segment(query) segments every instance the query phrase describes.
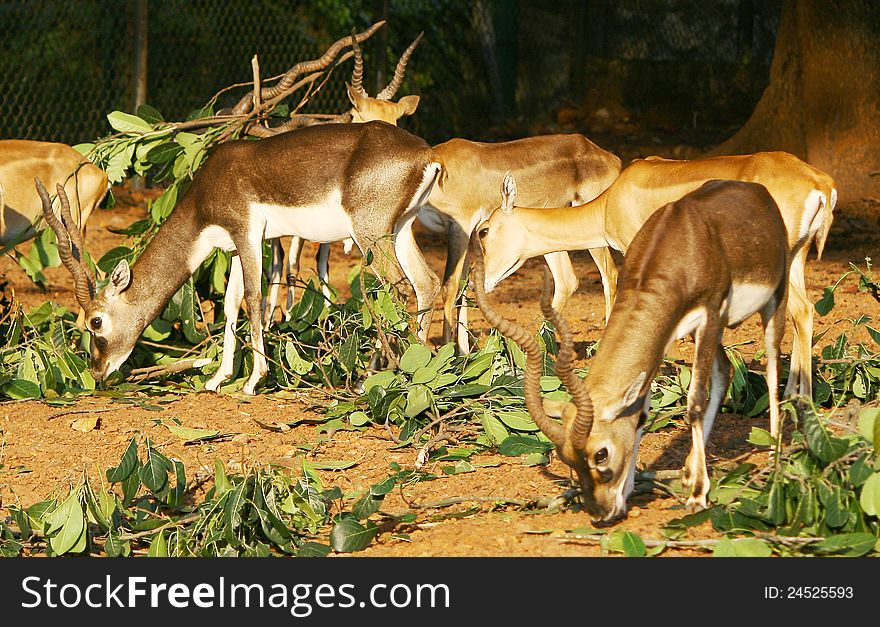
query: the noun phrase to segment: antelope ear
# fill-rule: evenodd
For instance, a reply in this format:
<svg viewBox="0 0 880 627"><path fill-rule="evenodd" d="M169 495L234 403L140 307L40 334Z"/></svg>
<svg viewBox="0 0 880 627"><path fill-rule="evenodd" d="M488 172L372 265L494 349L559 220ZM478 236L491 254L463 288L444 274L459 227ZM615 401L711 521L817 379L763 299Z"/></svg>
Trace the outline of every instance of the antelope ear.
<svg viewBox="0 0 880 627"><path fill-rule="evenodd" d="M502 184L502 203L501 208L505 213L509 213L513 209L517 193L516 183L512 173L509 169L505 175Z"/></svg>
<svg viewBox="0 0 880 627"><path fill-rule="evenodd" d="M129 286L131 278L131 270L127 261L124 259L119 262L110 275L110 280L107 289L107 295L111 297L116 296L126 290Z"/></svg>
<svg viewBox="0 0 880 627"><path fill-rule="evenodd" d="M400 111L400 117L407 115L412 115L417 109L420 99L419 95L409 95L401 98L398 102L398 111Z"/></svg>
<svg viewBox="0 0 880 627"><path fill-rule="evenodd" d="M555 418L562 418L565 423L574 418L577 412L577 407L572 403L568 401L546 399L542 399L542 403L545 413L549 416Z"/></svg>
<svg viewBox="0 0 880 627"><path fill-rule="evenodd" d="M635 379L628 389L623 398L621 410L626 410L639 401L647 376L647 372L642 372Z"/></svg>

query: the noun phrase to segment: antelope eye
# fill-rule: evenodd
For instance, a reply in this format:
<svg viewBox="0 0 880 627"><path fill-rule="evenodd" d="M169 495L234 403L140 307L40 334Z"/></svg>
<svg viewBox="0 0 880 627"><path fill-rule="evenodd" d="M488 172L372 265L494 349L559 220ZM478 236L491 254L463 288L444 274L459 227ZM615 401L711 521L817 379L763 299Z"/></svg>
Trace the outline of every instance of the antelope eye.
<svg viewBox="0 0 880 627"><path fill-rule="evenodd" d="M478 233L478 235L480 239L484 239L488 235L489 229L488 227L483 227L485 228L480 229Z"/></svg>
<svg viewBox="0 0 880 627"><path fill-rule="evenodd" d="M90 324L91 328L95 330L99 330L101 328L102 324L102 319L98 316L94 317L90 320Z"/></svg>
<svg viewBox="0 0 880 627"><path fill-rule="evenodd" d="M595 454L594 458L596 465L602 465L607 461L608 457L608 452L606 448L602 448Z"/></svg>

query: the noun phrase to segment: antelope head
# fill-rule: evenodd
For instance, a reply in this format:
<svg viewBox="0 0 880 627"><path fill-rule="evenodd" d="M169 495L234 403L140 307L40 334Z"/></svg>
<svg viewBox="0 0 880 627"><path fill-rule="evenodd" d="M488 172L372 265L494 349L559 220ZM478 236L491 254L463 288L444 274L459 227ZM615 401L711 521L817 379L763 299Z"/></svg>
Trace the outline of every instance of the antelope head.
<svg viewBox="0 0 880 627"><path fill-rule="evenodd" d="M96 295L96 281L91 269L83 260L84 245L81 232L71 216L69 200L62 185L57 185L57 193L60 204L61 220L55 214L47 191L39 179L35 179L36 187L42 202L43 217L56 234L59 255L64 265L75 279L75 296L84 313L85 326L91 337L91 372L96 380L101 381L118 369L131 353L141 332L150 320L142 321L133 332L128 324L116 329L113 321L125 320L131 317L132 310L125 291L131 280L131 271L127 260L120 261L110 276L108 285Z"/></svg>
<svg viewBox="0 0 880 627"><path fill-rule="evenodd" d="M517 219L515 203L517 192L516 182L511 171L507 171L501 184L501 205L490 214L479 226L477 232L485 261L485 290L490 293L498 283L515 272L531 256L528 252L529 233Z"/></svg>
<svg viewBox="0 0 880 627"><path fill-rule="evenodd" d="M544 316L554 324L560 336L560 347L555 371L573 397L571 402L542 399L540 395L540 379L543 368L543 355L536 338L525 329L502 317L488 302L484 286L485 277L481 255L474 255L477 259L473 284L478 305L489 323L522 347L527 357L524 379L524 395L527 408L534 422L553 443L561 460L577 473L584 500L585 508L595 523L608 524L625 515L627 497L632 488L632 473L640 426L646 407L641 390L645 387L645 376L639 376L621 399L614 403L594 403L584 381L573 371L572 362L574 353L572 335L567 322L551 305L551 283L549 271L545 268L541 305ZM554 417L563 419L561 424L554 421Z"/></svg>
<svg viewBox="0 0 880 627"><path fill-rule="evenodd" d="M349 98L353 106L351 113L353 122L358 123L380 120L396 125L398 119L406 115L412 115L416 110L419 103L419 96L415 95L404 96L396 102L391 101L398 90L403 80L407 63L414 50L424 35L422 32L401 56L398 62L391 82L374 98L369 96L363 85L363 63L362 54L356 38L352 35L352 45L354 52L354 67L351 84L346 85Z"/></svg>

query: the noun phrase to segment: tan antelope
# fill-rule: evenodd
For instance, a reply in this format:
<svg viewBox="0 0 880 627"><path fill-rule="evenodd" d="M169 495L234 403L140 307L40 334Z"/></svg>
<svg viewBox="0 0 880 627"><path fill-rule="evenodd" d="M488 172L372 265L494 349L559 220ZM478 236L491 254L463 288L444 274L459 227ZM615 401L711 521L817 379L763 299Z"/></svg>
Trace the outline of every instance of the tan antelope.
<svg viewBox="0 0 880 627"><path fill-rule="evenodd" d="M506 172L512 172L523 188L523 201L530 206L547 207L584 203L594 198L608 187L620 172L621 159L578 134L556 134L496 143L483 143L456 138L433 147L438 159L443 166L443 172L419 218L430 230L447 232L448 246L444 282L444 341L457 340L459 348L464 354L469 351L466 316L466 308L462 307L457 316L455 311L459 286L471 233L500 203L499 185ZM554 277L554 306L561 308L578 286L578 280L567 252L548 251L544 257ZM589 251L598 265L604 267L613 262L606 248L600 247Z"/></svg>
<svg viewBox="0 0 880 627"><path fill-rule="evenodd" d="M479 305L489 322L524 347L526 352L525 399L532 419L555 445L561 460L577 471L587 510L596 522L606 524L626 515L626 500L633 487L635 466L642 429L649 412L651 383L671 342L689 333L695 333L696 349L686 411L694 442L683 471L683 483L688 491L687 508L691 511L706 507L709 485L705 449L715 417L724 398L730 378L730 364L721 345L724 328L736 326L756 312L761 316L765 339L771 432L778 437L781 426L778 398L779 345L784 331L789 252L788 236L777 205L764 186L750 182L713 180L652 213L629 246L611 315L584 382L571 369L573 347L566 321L550 306L547 276L541 308L560 330L562 339L557 368L573 397L573 402L541 401L539 383L544 359L534 336L497 314L487 301L481 267L473 281ZM563 417L561 426L550 417Z"/></svg>
<svg viewBox="0 0 880 627"><path fill-rule="evenodd" d="M370 97L363 85L363 62L362 53L356 37L352 36L351 43L354 54L354 65L351 84L345 84L352 107L349 113L350 122L361 123L372 121L382 121L395 125L401 117L414 114L420 99L418 95L404 96L396 102L391 100L396 94L402 83L408 61L425 33L420 33L399 58L394 74L389 84L374 97ZM269 292L267 298L267 305L264 309L264 329L271 324L277 304L282 275L284 253L280 240L272 240L272 261L269 272ZM287 274L287 304L284 314L286 319L293 304L295 295L295 283L299 274L301 254L304 240L298 237L292 237L288 253ZM329 264L330 242L321 242L317 256L317 272L325 298L330 299L329 280ZM349 237L343 240L346 254L350 252L353 242Z"/></svg>
<svg viewBox="0 0 880 627"><path fill-rule="evenodd" d="M52 185L63 184L67 194L73 201L74 223L79 230L84 230L86 223L92 212L101 202L109 189L107 175L72 147L60 143L20 140L0 140L0 248L12 247L34 236L43 215L40 200L33 192L33 181L36 176Z"/></svg>
<svg viewBox="0 0 880 627"><path fill-rule="evenodd" d="M225 323L222 361L205 387L214 391L231 376L236 343L234 331L239 306L244 297L249 318L254 367L242 391L251 395L267 370L261 322L261 265L263 240L291 236L322 242L352 238L362 251L375 250L374 263L385 264L385 277L395 285L405 275L415 290L419 310L428 310L421 323L426 330L431 306L441 286L415 244L411 226L441 169L425 141L383 121L366 123L310 126L257 141L235 140L217 146L194 175L191 185L131 268L124 259L113 269L107 287L95 295L95 282L70 248L82 250L73 231L67 232L52 213L43 189L43 212L58 236L60 256L75 278L77 298L86 313L86 326L92 337L91 368L96 380L103 380L127 359L140 335L215 247L234 252L224 305Z"/></svg>
<svg viewBox="0 0 880 627"><path fill-rule="evenodd" d="M807 296L804 281L804 266L812 241L820 257L832 222L832 212L838 198L833 178L786 152L765 152L751 155L720 157L688 161L669 160L656 157L633 161L604 193L584 205L549 209L515 206L516 186L512 179L504 184L502 204L478 230L485 253L486 290L490 291L531 257L556 252L609 246L625 254L639 229L656 209L676 200L711 179L726 179L756 182L766 187L778 205L788 233L789 253L791 258L789 312L793 322L793 344L790 373L785 396L800 394L811 398L811 367L813 306ZM606 309L614 300L617 271L613 261L599 268L606 289ZM671 257L684 252L672 249L668 253Z"/></svg>

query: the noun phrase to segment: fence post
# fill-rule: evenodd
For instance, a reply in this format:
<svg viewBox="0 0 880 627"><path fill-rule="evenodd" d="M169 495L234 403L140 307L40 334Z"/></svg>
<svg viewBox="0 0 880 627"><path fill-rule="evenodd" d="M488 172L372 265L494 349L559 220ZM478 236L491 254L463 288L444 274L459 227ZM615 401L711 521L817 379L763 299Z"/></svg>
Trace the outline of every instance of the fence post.
<svg viewBox="0 0 880 627"><path fill-rule="evenodd" d="M134 8L134 67L132 93L133 97L132 112L136 112L139 106L146 103L147 95L148 63L148 0L133 0Z"/></svg>

